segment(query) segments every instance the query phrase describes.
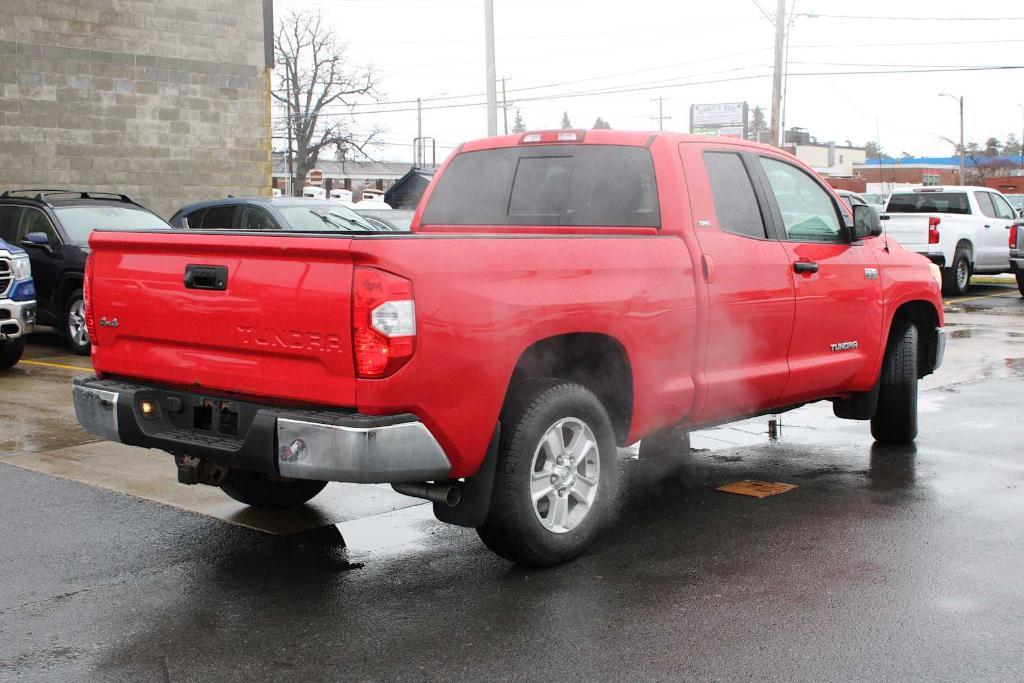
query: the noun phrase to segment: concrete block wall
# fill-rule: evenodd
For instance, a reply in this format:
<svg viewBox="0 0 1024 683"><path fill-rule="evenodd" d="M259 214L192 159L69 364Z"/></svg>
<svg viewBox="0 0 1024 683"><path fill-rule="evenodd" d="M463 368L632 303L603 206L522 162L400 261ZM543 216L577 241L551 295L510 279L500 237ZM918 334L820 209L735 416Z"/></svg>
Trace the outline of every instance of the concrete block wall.
<svg viewBox="0 0 1024 683"><path fill-rule="evenodd" d="M124 192L165 218L185 203L214 197L270 194L271 170L269 73L265 63L263 0L4 0L0 23L0 189L32 187Z"/></svg>

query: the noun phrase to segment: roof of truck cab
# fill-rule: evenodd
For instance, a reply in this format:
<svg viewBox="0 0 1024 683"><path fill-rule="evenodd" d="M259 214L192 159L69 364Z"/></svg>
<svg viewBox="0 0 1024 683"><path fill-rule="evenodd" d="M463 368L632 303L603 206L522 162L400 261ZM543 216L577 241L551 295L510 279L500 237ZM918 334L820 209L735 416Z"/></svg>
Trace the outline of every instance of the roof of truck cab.
<svg viewBox="0 0 1024 683"><path fill-rule="evenodd" d="M539 133L564 132L575 132L583 134L583 140L576 142L527 143L539 145L578 144L642 146L648 146L658 139L668 139L674 142L695 142L738 146L768 150L776 152L784 151L778 148L748 140L737 138L650 131L635 131L600 129L554 129L530 131L522 133L481 138L465 142L456 152L463 152L515 147L521 145L522 136Z"/></svg>

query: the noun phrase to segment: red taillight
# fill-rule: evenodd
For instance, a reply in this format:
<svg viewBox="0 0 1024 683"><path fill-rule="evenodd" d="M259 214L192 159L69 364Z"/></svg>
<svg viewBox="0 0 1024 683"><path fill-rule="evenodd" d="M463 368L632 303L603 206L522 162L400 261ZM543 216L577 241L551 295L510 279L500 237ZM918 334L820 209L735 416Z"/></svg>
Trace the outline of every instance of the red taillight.
<svg viewBox="0 0 1024 683"><path fill-rule="evenodd" d="M552 143L555 142L582 142L586 133L584 130L557 130L555 131L543 131L527 133L523 134L520 140L520 144Z"/></svg>
<svg viewBox="0 0 1024 683"><path fill-rule="evenodd" d="M87 332L92 346L95 347L97 343L96 326L93 311L91 304L91 293L94 264L95 259L93 254L88 254L86 261L85 272L82 291L83 291L83 303L86 321Z"/></svg>
<svg viewBox="0 0 1024 683"><path fill-rule="evenodd" d="M941 218L933 216L929 217L928 228L928 244L938 244L940 240L940 234L938 228L941 222Z"/></svg>
<svg viewBox="0 0 1024 683"><path fill-rule="evenodd" d="M415 351L416 341L415 309L412 284L409 280L385 271L367 267L356 267L354 270L352 308L353 340L356 375L363 378L381 378L392 374L409 361Z"/></svg>
<svg viewBox="0 0 1024 683"><path fill-rule="evenodd" d="M1017 249L1018 239L1018 226L1015 224L1010 226L1010 231L1009 236L1008 245L1010 249Z"/></svg>

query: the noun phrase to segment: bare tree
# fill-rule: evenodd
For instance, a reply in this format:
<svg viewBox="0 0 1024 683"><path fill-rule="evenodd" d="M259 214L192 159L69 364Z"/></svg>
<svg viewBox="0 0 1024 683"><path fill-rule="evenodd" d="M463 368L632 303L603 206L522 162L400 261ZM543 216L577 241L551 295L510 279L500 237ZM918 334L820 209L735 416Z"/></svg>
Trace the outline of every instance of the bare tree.
<svg viewBox="0 0 1024 683"><path fill-rule="evenodd" d="M339 147L366 156L366 147L372 144L381 132L377 127L361 134L351 130L349 117L358 103L376 100L378 81L372 68L348 65L344 45L340 43L333 29L327 25L319 11L291 11L286 13L279 22L275 34L275 80L272 96L285 111L283 129L294 148L293 193L299 194L308 172L314 168L322 151L332 147Z"/></svg>

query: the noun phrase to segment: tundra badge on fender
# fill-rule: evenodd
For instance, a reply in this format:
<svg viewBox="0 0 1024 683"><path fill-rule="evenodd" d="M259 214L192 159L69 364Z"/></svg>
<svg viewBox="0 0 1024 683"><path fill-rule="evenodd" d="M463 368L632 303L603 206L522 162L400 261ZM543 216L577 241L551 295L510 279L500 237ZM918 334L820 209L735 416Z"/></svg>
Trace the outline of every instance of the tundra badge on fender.
<svg viewBox="0 0 1024 683"><path fill-rule="evenodd" d="M846 341L842 342L830 344L830 349L834 352L857 349L859 345L857 341Z"/></svg>

